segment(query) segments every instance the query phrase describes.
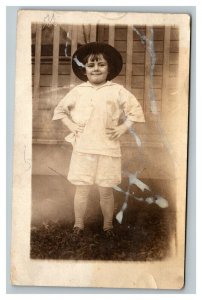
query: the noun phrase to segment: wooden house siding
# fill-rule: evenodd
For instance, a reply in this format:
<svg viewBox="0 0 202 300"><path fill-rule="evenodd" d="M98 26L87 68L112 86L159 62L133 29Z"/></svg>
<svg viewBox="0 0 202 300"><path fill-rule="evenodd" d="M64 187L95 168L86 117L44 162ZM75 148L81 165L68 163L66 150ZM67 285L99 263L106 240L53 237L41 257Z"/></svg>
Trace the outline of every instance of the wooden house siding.
<svg viewBox="0 0 202 300"><path fill-rule="evenodd" d="M61 25L45 27L40 24L33 24L32 29L32 60L33 92L33 139L34 143L62 143L67 132L60 122L53 122L52 117L54 108L62 97L74 86L81 82L77 79L73 73L71 67L71 56L79 44L96 40L105 42L115 46L122 56L123 60L123 68L119 76L117 76L113 81L123 85L135 95L143 108L146 118L146 124L136 124L136 128L145 146L152 147L162 147L161 140L155 126L156 115L152 111L152 105L150 97L152 88L155 101L155 108L160 116L164 113L168 106L170 101L174 101L176 96L178 73L179 37L179 30L175 27L155 27L151 28L144 26L89 26L85 28L81 26ZM152 33L155 58L153 73L151 78L151 54L149 42ZM131 144L132 145L136 144L128 134L122 141L122 146Z"/></svg>

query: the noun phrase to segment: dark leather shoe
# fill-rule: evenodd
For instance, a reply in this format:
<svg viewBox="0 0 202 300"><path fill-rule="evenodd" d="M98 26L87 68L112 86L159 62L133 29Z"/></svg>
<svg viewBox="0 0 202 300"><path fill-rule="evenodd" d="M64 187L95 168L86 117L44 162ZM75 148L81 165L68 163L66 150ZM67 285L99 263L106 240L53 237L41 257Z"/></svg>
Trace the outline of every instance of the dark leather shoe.
<svg viewBox="0 0 202 300"><path fill-rule="evenodd" d="M73 235L75 236L79 236L83 235L83 232L84 230L78 227L74 227L73 230Z"/></svg>
<svg viewBox="0 0 202 300"><path fill-rule="evenodd" d="M114 238L115 236L113 229L109 229L109 230L104 231L104 234L105 238L110 239Z"/></svg>

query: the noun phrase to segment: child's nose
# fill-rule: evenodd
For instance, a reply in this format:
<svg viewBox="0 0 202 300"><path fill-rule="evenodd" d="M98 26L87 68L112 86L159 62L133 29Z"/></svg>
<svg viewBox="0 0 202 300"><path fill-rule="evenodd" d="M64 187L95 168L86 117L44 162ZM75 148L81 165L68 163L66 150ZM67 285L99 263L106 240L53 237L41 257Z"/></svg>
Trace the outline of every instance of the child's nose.
<svg viewBox="0 0 202 300"><path fill-rule="evenodd" d="M99 67L97 63L95 63L94 68L96 70L98 70Z"/></svg>

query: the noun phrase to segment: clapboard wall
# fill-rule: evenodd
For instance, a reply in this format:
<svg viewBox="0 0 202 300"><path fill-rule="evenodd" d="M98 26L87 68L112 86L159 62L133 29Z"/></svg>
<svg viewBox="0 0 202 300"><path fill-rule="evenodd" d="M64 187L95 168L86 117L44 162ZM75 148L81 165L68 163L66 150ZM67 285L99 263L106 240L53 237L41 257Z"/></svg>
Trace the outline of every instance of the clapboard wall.
<svg viewBox="0 0 202 300"><path fill-rule="evenodd" d="M71 56L78 46L87 42L94 41L103 41L116 47L120 52L123 58L124 65L120 75L114 81L123 85L131 91L136 96L143 108L147 122L146 124L137 124L137 130L141 136L144 144L149 147L159 145L158 134L155 130L155 122L157 115L151 111L151 101L150 97L152 89L154 95L155 105L159 116L166 110L169 102L175 100L175 92L177 88L178 60L178 54L179 35L178 28L172 27L155 27L151 28L144 26L110 26L106 25L102 26L73 26L69 25L45 26L42 24L32 24L32 64L33 86L33 139L34 143L55 143L62 142L66 133L66 129L60 125L62 123L52 121L53 110L61 98L73 87L80 82L75 76L71 69ZM154 64L153 76L151 76L151 68L152 62L150 44L152 39L154 47L153 52L155 57ZM123 141L123 145L129 141L127 136Z"/></svg>
<svg viewBox="0 0 202 300"><path fill-rule="evenodd" d="M146 26L110 26L106 25L98 26L74 26L68 25L46 26L42 24L32 24L32 63L33 107L33 133L32 172L36 175L51 175L62 174L66 176L72 149L71 145L63 140L68 133L68 129L63 126L60 120L52 122L53 110L62 97L80 81L73 73L71 67L71 57L78 46L91 41L103 41L116 47L121 53L124 64L120 75L114 81L123 85L135 95L141 104L146 118L146 123L135 123L135 129L142 142L142 147L138 147L134 137L130 133L126 133L121 139L122 157L122 170L137 171L142 178L168 178L172 180L175 175L170 143L175 143L175 134L177 123L176 107L179 95L178 90L179 38L179 30L175 27L155 27L151 28ZM152 112L152 104L151 100L155 100L157 113ZM154 71L151 76L152 66ZM150 99L153 92L154 98ZM151 51L151 44L154 49Z"/></svg>

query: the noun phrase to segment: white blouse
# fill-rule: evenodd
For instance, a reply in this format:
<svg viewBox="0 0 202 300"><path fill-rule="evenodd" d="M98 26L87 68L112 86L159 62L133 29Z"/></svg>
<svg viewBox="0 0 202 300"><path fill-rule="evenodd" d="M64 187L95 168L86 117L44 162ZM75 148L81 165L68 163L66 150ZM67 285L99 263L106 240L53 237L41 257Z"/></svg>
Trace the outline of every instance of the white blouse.
<svg viewBox="0 0 202 300"><path fill-rule="evenodd" d="M83 132L76 135L72 133L66 137L66 140L72 143L75 151L83 153L106 155L114 157L121 157L120 145L119 141L110 140L106 132L106 128L112 128L118 125L119 119L122 113L124 113L126 121L133 122L145 122L144 115L141 107L135 96L127 90L121 85L108 81L101 86L96 87L89 82L82 83L71 90L59 103L55 109L54 112L53 120L61 119L67 116L74 122L85 126Z"/></svg>

